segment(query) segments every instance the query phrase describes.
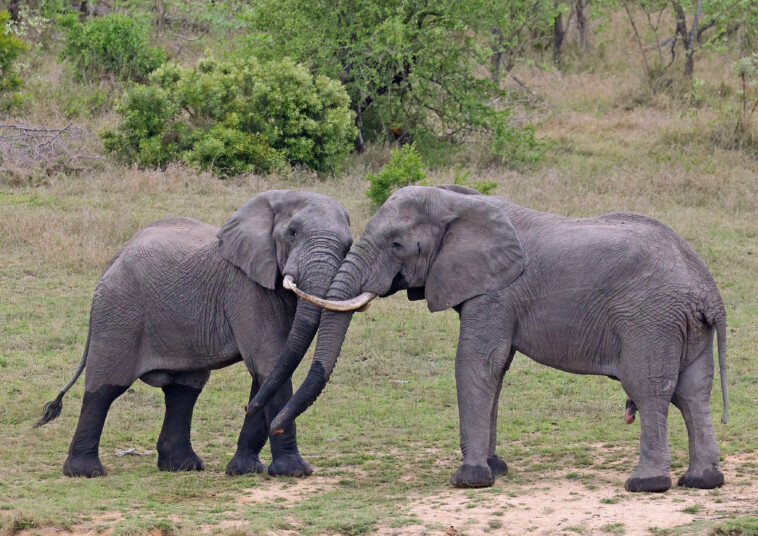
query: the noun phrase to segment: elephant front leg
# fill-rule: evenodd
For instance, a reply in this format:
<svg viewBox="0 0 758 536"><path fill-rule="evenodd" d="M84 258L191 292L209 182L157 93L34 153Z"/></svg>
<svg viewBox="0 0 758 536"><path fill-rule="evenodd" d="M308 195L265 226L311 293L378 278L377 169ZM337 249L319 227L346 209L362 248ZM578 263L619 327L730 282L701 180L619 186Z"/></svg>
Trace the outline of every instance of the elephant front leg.
<svg viewBox="0 0 758 536"><path fill-rule="evenodd" d="M495 471L507 470L507 466L494 455L493 419L497 418L496 404L503 376L511 351L511 345L504 333L501 315L487 303L485 296L467 302L461 310L461 327L455 365L456 383L459 411L460 443L463 456L463 463L451 478L451 483L457 487L485 487L494 484ZM493 462L496 468L491 468L489 462Z"/></svg>
<svg viewBox="0 0 758 536"><path fill-rule="evenodd" d="M254 415L246 415L237 444L237 449L233 457L226 466L226 475L239 475L253 473L262 473L266 468L259 458L260 452L268 439L268 428L265 415L262 411ZM259 382L253 378L250 394L250 401L254 398L259 388Z"/></svg>
<svg viewBox="0 0 758 536"><path fill-rule="evenodd" d="M162 429L157 443L158 459L158 466L160 470L173 471L205 470L205 464L194 451L191 445L190 436L192 418L194 406L199 395L210 374L208 371L197 372L176 374L172 382L162 387L164 393L166 409Z"/></svg>
<svg viewBox="0 0 758 536"><path fill-rule="evenodd" d="M80 476L91 477L104 476L106 472L101 463L98 455L99 443L107 413L113 401L124 392L129 386L103 385L93 391L85 391L79 421L69 449L69 453L62 472L67 476Z"/></svg>
<svg viewBox="0 0 758 536"><path fill-rule="evenodd" d="M272 457L272 462L268 468L268 473L273 476L289 476L300 477L307 476L313 473L313 468L300 456L296 438L296 427L294 421L278 433L270 436ZM269 425L292 396L292 383L289 379L264 409L266 420Z"/></svg>
<svg viewBox="0 0 758 536"><path fill-rule="evenodd" d="M497 388L493 402L490 421L490 441L487 460L487 463L495 476L505 475L508 471L508 467L506 462L497 456L496 452L497 442L497 431L498 403L504 377L515 354L515 349L511 348L506 364L498 382Z"/></svg>

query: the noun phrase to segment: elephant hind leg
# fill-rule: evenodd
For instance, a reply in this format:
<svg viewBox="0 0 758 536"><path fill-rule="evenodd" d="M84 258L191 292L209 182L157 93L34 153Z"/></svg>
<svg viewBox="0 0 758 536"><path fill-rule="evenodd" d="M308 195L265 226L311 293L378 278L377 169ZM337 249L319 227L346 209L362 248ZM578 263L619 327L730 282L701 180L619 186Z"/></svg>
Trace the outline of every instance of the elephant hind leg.
<svg viewBox="0 0 758 536"><path fill-rule="evenodd" d="M206 464L197 455L192 448L190 438L191 425L194 406L198 397L210 374L210 371L192 371L172 374L171 382L162 386L166 407L163 425L157 444L159 469L168 471L193 470L204 470Z"/></svg>
<svg viewBox="0 0 758 536"><path fill-rule="evenodd" d="M687 428L689 444L689 468L678 480L678 485L703 489L712 489L723 485L724 477L719 465L720 454L710 415L710 399L713 371L713 358L707 352L681 372L672 401L682 414Z"/></svg>
<svg viewBox="0 0 758 536"><path fill-rule="evenodd" d="M637 347L628 349L627 354L622 356L622 369L619 377L626 392L638 410L641 423L639 464L625 484L626 489L630 491L663 492L670 488L671 484L670 470L671 456L668 439L667 420L669 408L677 381L681 343L673 337L667 344L660 344L657 348Z"/></svg>
<svg viewBox="0 0 758 536"><path fill-rule="evenodd" d="M100 439L108 410L115 399L126 391L129 385L101 385L101 386L94 390L85 391L79 421L69 449L69 453L63 468L64 475L76 477L82 476L90 478L100 476L104 476L106 472L99 459L98 452Z"/></svg>
<svg viewBox="0 0 758 536"><path fill-rule="evenodd" d="M641 423L640 454L637 468L625 483L625 488L629 491L663 492L671 487L670 469L671 457L668 441L667 426L668 410L671 396L663 396L644 398L636 397Z"/></svg>

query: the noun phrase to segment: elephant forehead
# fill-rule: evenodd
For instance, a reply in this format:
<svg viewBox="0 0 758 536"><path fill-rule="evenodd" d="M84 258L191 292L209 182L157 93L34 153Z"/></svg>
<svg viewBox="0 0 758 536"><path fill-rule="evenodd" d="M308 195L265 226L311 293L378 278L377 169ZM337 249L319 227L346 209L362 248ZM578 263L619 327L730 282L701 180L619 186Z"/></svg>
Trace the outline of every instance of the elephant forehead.
<svg viewBox="0 0 758 536"><path fill-rule="evenodd" d="M304 222L323 224L334 229L349 229L349 224L346 212L339 203L329 198L320 200L314 200L303 207L295 217L300 219Z"/></svg>

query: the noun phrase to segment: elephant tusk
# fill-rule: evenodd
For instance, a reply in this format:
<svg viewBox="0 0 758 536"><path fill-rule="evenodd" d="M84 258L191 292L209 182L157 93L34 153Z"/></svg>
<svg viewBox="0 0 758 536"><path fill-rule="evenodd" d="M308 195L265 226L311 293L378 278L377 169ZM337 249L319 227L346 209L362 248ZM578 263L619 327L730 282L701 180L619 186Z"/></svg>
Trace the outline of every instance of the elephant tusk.
<svg viewBox="0 0 758 536"><path fill-rule="evenodd" d="M354 298L342 301L328 300L309 295L298 288L291 275L285 275L283 283L284 288L291 290L297 295L313 305L332 311L356 311L361 312L366 310L369 306L371 301L378 295L370 292L365 292Z"/></svg>

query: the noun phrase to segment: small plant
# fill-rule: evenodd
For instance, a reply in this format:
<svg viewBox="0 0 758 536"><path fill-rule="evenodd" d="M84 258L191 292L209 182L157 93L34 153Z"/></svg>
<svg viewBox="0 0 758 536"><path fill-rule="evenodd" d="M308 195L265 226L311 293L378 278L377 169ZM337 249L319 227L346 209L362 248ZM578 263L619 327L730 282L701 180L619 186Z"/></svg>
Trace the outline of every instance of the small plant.
<svg viewBox="0 0 758 536"><path fill-rule="evenodd" d="M601 527L601 531L612 534L616 536L623 536L626 531L624 523L614 523L612 524L607 524Z"/></svg>
<svg viewBox="0 0 758 536"><path fill-rule="evenodd" d="M687 507L683 509L682 510L683 513L694 514L696 514L702 510L702 506L699 504L694 504L694 505Z"/></svg>
<svg viewBox="0 0 758 536"><path fill-rule="evenodd" d="M168 63L150 75L150 85L135 85L127 90L115 108L122 118L116 130L107 130L101 134L105 148L125 163L136 163L141 167L164 168L169 162L179 161L226 176L249 172L268 173L281 168L287 163L303 165L320 172L335 172L349 155L355 133L352 112L347 108L348 97L339 83L322 76L313 77L307 68L288 59L263 63L251 58L221 62L211 59L201 60L194 69Z"/></svg>
<svg viewBox="0 0 758 536"><path fill-rule="evenodd" d="M68 60L72 62L77 78L82 79L98 78L106 74L112 75L122 80L145 81L150 73L166 61L166 54L162 49L150 46L146 27L128 16L117 14L112 14L99 18L93 18L84 23L68 21L64 46L59 57L61 61Z"/></svg>
<svg viewBox="0 0 758 536"><path fill-rule="evenodd" d="M420 157L414 143L392 151L390 160L379 173L367 175L366 179L371 183L366 194L373 202L376 207L381 206L390 196L393 190L423 181L426 176Z"/></svg>
<svg viewBox="0 0 758 536"><path fill-rule="evenodd" d="M490 191L497 187L497 183L493 181L488 181L484 180L480 181L472 182L469 178L471 172L469 169L462 173L462 166L457 165L453 172L454 180L454 184L470 187L478 191L484 195L491 195Z"/></svg>
<svg viewBox="0 0 758 536"><path fill-rule="evenodd" d="M15 69L13 63L18 57L21 52L27 48L26 44L12 33L8 28L8 24L10 17L8 11L0 11L0 94L7 92L11 92L21 86L22 82ZM15 96L11 95L11 106L15 100Z"/></svg>
<svg viewBox="0 0 758 536"><path fill-rule="evenodd" d="M709 536L758 536L758 517L748 516L727 521L715 527L709 532Z"/></svg>

